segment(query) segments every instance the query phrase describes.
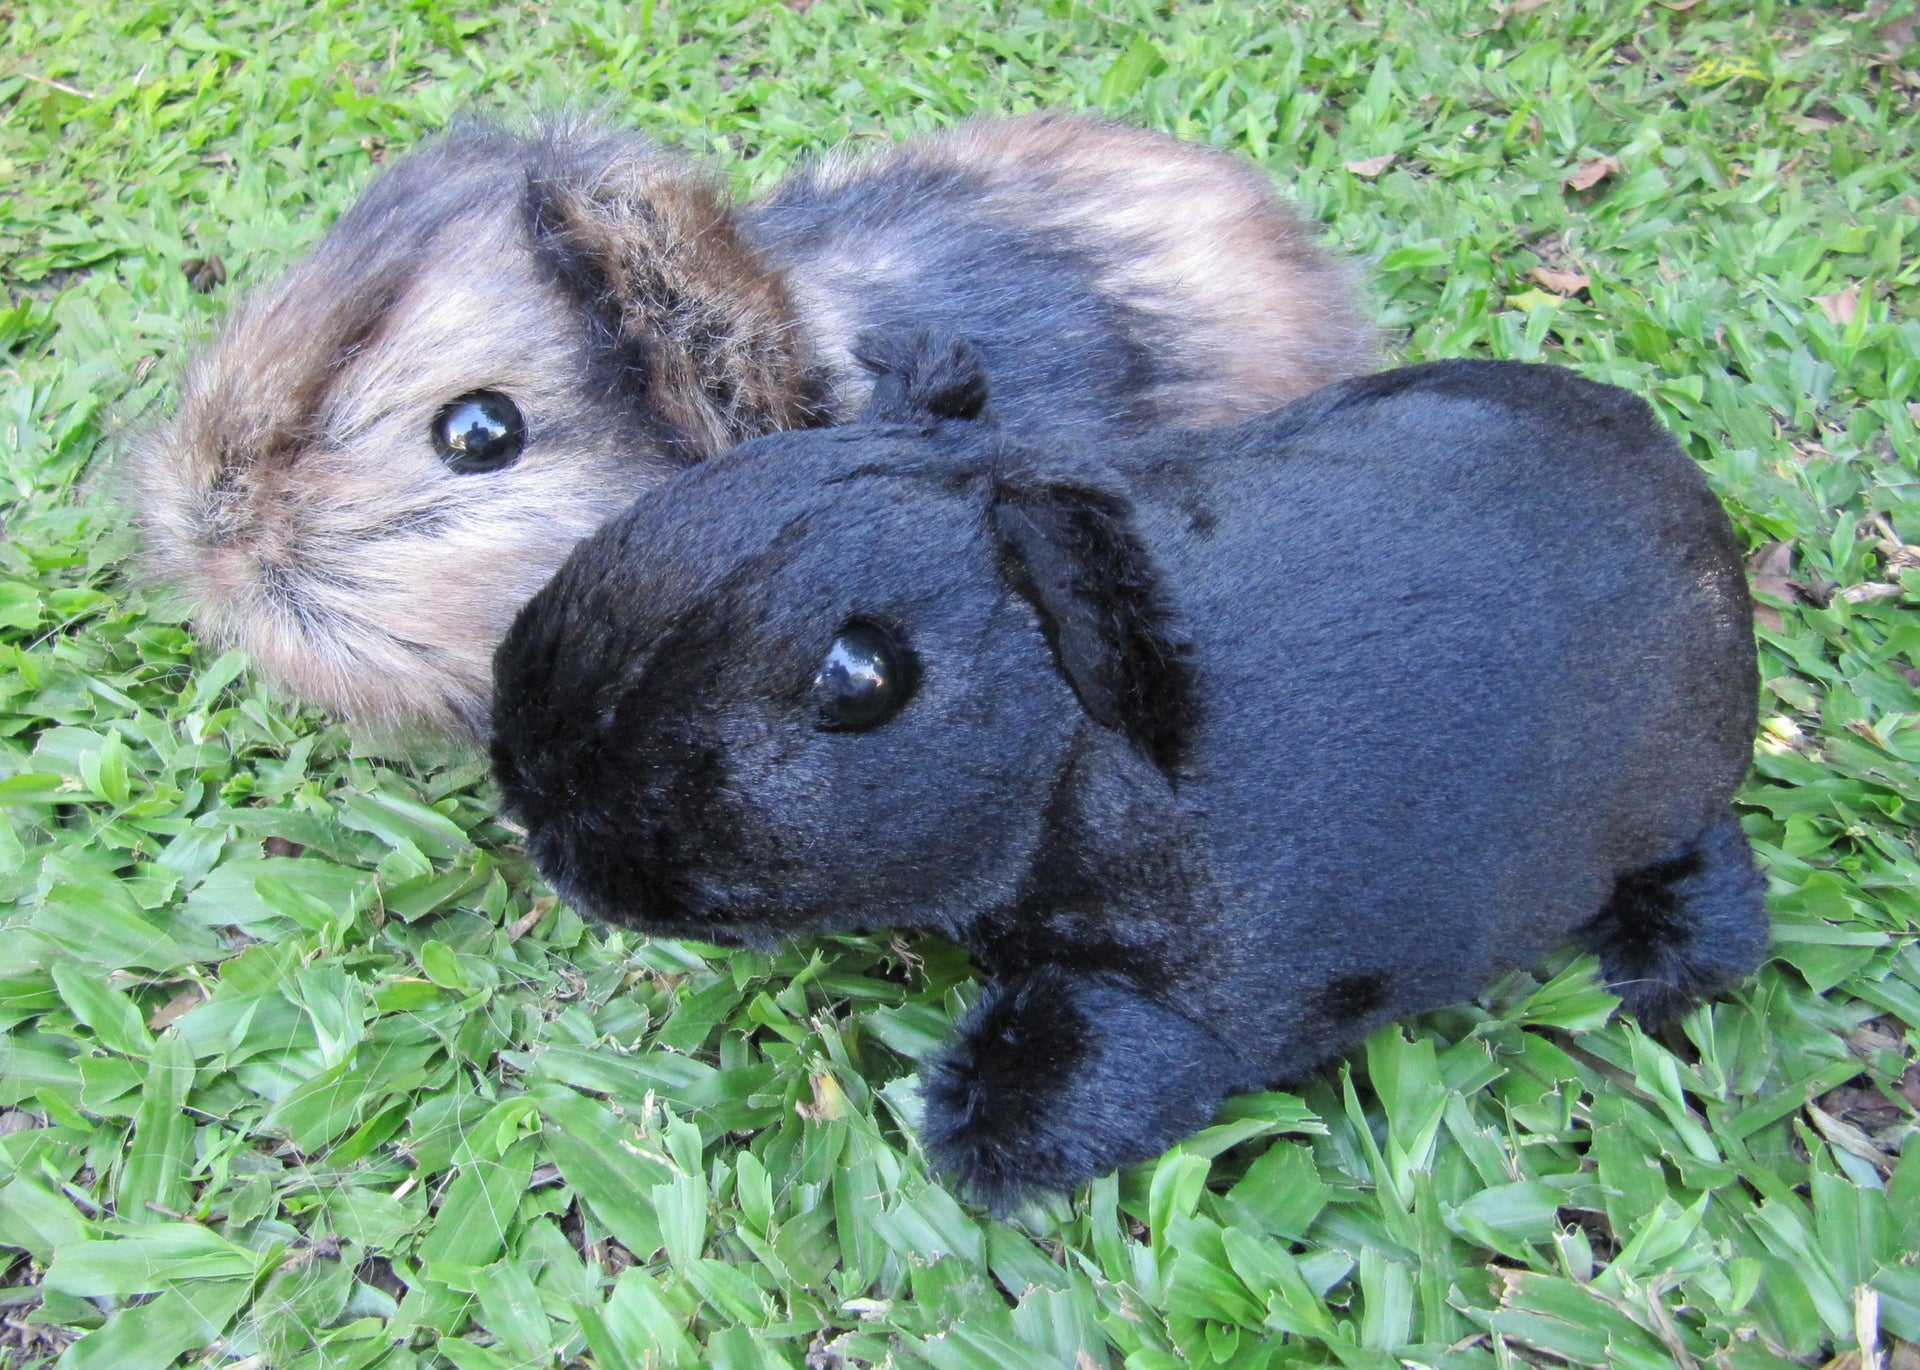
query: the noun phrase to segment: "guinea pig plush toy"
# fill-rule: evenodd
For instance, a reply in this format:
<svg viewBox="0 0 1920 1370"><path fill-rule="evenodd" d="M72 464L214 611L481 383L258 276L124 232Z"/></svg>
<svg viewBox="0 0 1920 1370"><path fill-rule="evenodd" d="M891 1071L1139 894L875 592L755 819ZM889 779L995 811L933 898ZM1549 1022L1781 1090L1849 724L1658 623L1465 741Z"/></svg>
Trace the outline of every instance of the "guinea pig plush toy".
<svg viewBox="0 0 1920 1370"><path fill-rule="evenodd" d="M491 656L514 613L589 531L673 472L755 434L846 420L864 404L871 380L849 353L855 334L879 324L932 323L973 336L994 370L1001 419L1020 426L1092 424L1123 432L1239 419L1371 366L1373 340L1350 277L1254 167L1220 151L1088 118L1031 117L987 122L802 170L755 204L733 206L714 177L636 137L566 125L525 137L476 123L457 130L390 167L278 286L242 305L184 378L174 419L147 432L130 469L154 572L185 591L198 627L241 646L292 694L362 720L460 733L483 728Z"/></svg>
<svg viewBox="0 0 1920 1370"><path fill-rule="evenodd" d="M922 1083L930 1155L996 1207L1153 1155L1207 1122L1224 1095L1294 1079L1382 1021L1461 1000L1568 939L1597 950L1606 979L1643 1023L1656 1026L1753 969L1767 944L1761 880L1729 802L1749 763L1758 694L1749 601L1730 525L1699 472L1635 397L1550 366L1456 360L1350 380L1238 427L1039 447L982 419L986 383L971 351L924 338L874 343L880 383L865 423L761 438L677 477L588 538L518 617L497 656L492 758L539 869L580 909L651 932L757 945L792 934L914 925L969 948L991 979Z"/></svg>

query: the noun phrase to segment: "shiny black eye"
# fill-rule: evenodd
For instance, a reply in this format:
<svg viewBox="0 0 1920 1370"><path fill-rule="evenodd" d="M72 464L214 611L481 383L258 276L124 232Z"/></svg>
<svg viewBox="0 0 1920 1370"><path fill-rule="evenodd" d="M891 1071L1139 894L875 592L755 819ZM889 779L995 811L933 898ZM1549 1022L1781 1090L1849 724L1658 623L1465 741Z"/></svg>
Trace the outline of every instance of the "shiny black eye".
<svg viewBox="0 0 1920 1370"><path fill-rule="evenodd" d="M914 659L887 631L871 623L855 622L844 628L830 647L811 688L819 713L819 728L831 731L864 731L878 726L895 715L913 691Z"/></svg>
<svg viewBox="0 0 1920 1370"><path fill-rule="evenodd" d="M517 406L505 395L493 390L478 390L457 398L441 409L430 428L433 445L444 464L454 473L467 474L495 471L511 465L521 454L525 441L525 423Z"/></svg>

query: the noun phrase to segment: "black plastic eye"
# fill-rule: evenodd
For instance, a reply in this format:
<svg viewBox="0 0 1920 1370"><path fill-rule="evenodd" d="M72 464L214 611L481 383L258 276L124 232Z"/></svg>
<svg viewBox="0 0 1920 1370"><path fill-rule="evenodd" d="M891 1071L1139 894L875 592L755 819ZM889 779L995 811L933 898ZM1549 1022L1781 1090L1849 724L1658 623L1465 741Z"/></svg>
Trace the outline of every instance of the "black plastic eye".
<svg viewBox="0 0 1920 1370"><path fill-rule="evenodd" d="M870 623L856 622L844 627L830 648L811 689L819 710L819 728L831 731L864 731L876 727L896 714L912 693L914 668L912 657L887 631Z"/></svg>
<svg viewBox="0 0 1920 1370"><path fill-rule="evenodd" d="M431 427L432 442L443 463L454 473L469 474L496 471L511 465L521 454L525 441L525 422L517 406L505 395L493 390L477 390L457 398L441 409Z"/></svg>

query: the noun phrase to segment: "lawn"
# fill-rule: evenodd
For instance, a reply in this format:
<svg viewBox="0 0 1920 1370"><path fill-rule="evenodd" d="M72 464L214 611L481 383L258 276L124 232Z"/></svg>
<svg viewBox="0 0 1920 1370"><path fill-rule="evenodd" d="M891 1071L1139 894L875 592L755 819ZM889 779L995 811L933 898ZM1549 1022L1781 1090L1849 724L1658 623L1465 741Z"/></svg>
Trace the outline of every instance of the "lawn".
<svg viewBox="0 0 1920 1370"><path fill-rule="evenodd" d="M1744 0L1147 4L931 0L351 5L202 0L163 5L7 0L0 71L0 963L0 1362L88 1367L908 1367L1620 1366L1920 1365L1920 960L1920 64L1910 0L1869 12ZM1552 359L1647 396L1709 474L1752 552L1762 637L1763 727L1742 814L1770 875L1775 957L1748 987L1652 1039L1565 957L1463 1006L1383 1030L1301 1091L1235 1099L1212 1128L1160 1159L1002 1224L955 1198L914 1143L914 1068L975 991L963 956L930 940L828 938L769 956L653 941L587 924L544 892L493 811L477 758L363 737L285 704L133 575L113 464L130 428L164 410L184 354L235 296L295 258L387 158L463 111L565 107L598 109L725 166L743 191L837 141L906 134L980 111L1094 107L1255 158L1364 263L1396 356Z"/></svg>

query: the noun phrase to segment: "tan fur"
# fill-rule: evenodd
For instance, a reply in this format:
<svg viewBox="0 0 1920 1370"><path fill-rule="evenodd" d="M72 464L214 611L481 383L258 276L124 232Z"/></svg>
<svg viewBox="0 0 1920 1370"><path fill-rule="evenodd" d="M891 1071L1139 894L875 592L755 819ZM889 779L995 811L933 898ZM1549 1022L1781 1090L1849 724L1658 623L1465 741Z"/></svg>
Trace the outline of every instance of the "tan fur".
<svg viewBox="0 0 1920 1370"><path fill-rule="evenodd" d="M489 686L490 657L512 616L579 539L633 496L631 461L573 381L583 365L576 320L500 223L438 255L409 283L375 336L350 357L334 359L323 329L293 326L319 283L305 270L237 316L189 374L175 421L140 444L135 466L155 569L192 598L200 625L247 648L261 667L296 695L347 715L390 725L474 726ZM520 396L530 419L527 453L513 468L485 478L450 475L426 440L431 419L448 399L484 385ZM562 446L543 441L544 433L583 423L587 431ZM419 532L391 531L410 513L436 521Z"/></svg>

